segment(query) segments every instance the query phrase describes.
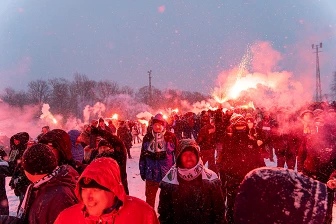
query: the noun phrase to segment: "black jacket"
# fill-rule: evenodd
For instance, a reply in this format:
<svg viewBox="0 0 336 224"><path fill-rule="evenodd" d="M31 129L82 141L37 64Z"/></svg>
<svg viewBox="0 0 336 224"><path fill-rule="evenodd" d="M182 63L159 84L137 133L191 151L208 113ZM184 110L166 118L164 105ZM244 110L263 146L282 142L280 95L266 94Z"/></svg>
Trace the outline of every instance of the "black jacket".
<svg viewBox="0 0 336 224"><path fill-rule="evenodd" d="M29 206L25 222L28 221L29 224L52 224L55 220L61 211L77 203L77 199L74 192L76 186L76 182L79 175L71 166L67 165L60 166L60 172L56 176L52 178L47 182L32 191L30 199L28 203Z"/></svg>
<svg viewBox="0 0 336 224"><path fill-rule="evenodd" d="M179 179L179 185L171 184L162 181L160 185L161 190L160 197L160 201L158 209L159 217L160 224L192 224L196 223L209 224L224 223L224 213L225 209L224 205L224 201L221 189L221 183L219 179L211 181L207 180L203 180L201 175L193 181L186 181L180 178Z"/></svg>
<svg viewBox="0 0 336 224"><path fill-rule="evenodd" d="M9 166L10 172L14 172L14 170L17 164L17 162L22 156L27 146L28 140L29 142L29 134L26 132L21 132L14 135L10 138L10 145L9 162ZM17 145L15 145L14 140L15 139L20 141L21 142Z"/></svg>
<svg viewBox="0 0 336 224"><path fill-rule="evenodd" d="M308 135L303 141L299 149L298 158L298 171L303 173L311 177L324 183L326 183L333 172L336 168L336 140L334 135L328 129L324 127L317 133Z"/></svg>
<svg viewBox="0 0 336 224"><path fill-rule="evenodd" d="M112 158L116 160L120 168L120 173L122 181L125 191L127 195L129 194L127 178L126 166L127 158L127 153L126 148L123 142L120 138L105 130L92 129L91 133L97 136L99 136L108 141L111 146L113 147L114 151L113 153L106 155L98 155L98 157L108 157ZM93 160L92 156L96 157L97 153L92 152L91 157Z"/></svg>
<svg viewBox="0 0 336 224"><path fill-rule="evenodd" d="M126 147L126 148L130 149L132 146L132 135L126 126L122 126L120 127L119 127L117 131L117 135L124 143Z"/></svg>
<svg viewBox="0 0 336 224"><path fill-rule="evenodd" d="M236 177L242 180L247 173L252 170L256 168L264 166L265 164L261 155L260 150L257 145L255 141L249 138L248 134L244 132L241 133L235 132L232 137L227 137L226 145L223 145L223 149L219 157L220 157L219 162L220 170L230 176Z"/></svg>

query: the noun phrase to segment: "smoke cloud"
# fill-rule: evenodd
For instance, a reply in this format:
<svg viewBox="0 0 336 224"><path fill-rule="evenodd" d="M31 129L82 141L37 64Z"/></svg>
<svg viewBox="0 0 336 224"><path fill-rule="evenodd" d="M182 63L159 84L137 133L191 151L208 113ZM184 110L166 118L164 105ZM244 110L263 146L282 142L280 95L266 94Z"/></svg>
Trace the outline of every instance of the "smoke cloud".
<svg viewBox="0 0 336 224"><path fill-rule="evenodd" d="M219 74L217 81L218 88L225 92L226 97L229 99L236 99L245 103L248 101L253 101L257 107L261 107L270 108L275 106L282 107L299 108L311 100L311 94L306 94L306 90L300 81L294 79L293 72L284 70L281 69L279 65L283 57L278 51L274 50L269 42L257 42L251 46L251 62L244 62L250 64L239 68L238 66L228 71L224 71Z"/></svg>

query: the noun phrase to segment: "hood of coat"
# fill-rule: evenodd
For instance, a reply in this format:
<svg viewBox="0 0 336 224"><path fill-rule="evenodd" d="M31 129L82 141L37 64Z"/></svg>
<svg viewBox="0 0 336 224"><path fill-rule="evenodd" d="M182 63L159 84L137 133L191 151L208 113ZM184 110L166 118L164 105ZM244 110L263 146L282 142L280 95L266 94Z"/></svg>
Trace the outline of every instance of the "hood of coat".
<svg viewBox="0 0 336 224"><path fill-rule="evenodd" d="M176 166L178 167L181 165L180 158L183 152L187 151L191 151L194 152L197 158L197 162L199 162L200 158L199 149L199 147L195 140L189 139L182 139L181 141L180 139L176 152Z"/></svg>
<svg viewBox="0 0 336 224"><path fill-rule="evenodd" d="M120 200L124 203L126 198L126 194L123 186L121 180L120 173L120 169L116 161L114 159L103 157L94 160L89 164L83 172L79 179L77 183L75 192L78 199L82 202L81 195L80 183L82 178L89 178L94 180L100 185L108 189L115 194L118 198Z"/></svg>
<svg viewBox="0 0 336 224"><path fill-rule="evenodd" d="M64 131L65 130L58 129L54 129L50 131L43 135L39 141L39 143L46 144L51 144L53 148L57 149L59 151L60 155L60 159L59 164L65 164L72 159L72 155L71 151L72 145L69 134Z"/></svg>
<svg viewBox="0 0 336 224"><path fill-rule="evenodd" d="M10 145L12 148L15 144L14 143L14 139L18 140L20 141L19 145L22 146L26 147L30 137L29 138L29 134L26 132L20 132L14 135L10 138Z"/></svg>

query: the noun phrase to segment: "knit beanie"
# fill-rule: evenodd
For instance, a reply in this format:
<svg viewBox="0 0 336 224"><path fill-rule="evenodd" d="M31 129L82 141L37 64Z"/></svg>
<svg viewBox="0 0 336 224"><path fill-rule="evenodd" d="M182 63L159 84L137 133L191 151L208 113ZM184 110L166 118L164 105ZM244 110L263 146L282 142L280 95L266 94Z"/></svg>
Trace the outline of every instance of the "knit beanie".
<svg viewBox="0 0 336 224"><path fill-rule="evenodd" d="M57 163L56 158L54 154L51 149L50 150L48 146L39 143L32 146L25 151L22 157L22 165L24 170L33 175L46 174L52 173L53 170L57 167Z"/></svg>
<svg viewBox="0 0 336 224"><path fill-rule="evenodd" d="M196 156L198 162L199 160L199 147L195 140L189 139L182 139L181 141L180 139L176 152L176 166L179 167L181 166L181 159L180 159L183 152L188 151L194 152Z"/></svg>

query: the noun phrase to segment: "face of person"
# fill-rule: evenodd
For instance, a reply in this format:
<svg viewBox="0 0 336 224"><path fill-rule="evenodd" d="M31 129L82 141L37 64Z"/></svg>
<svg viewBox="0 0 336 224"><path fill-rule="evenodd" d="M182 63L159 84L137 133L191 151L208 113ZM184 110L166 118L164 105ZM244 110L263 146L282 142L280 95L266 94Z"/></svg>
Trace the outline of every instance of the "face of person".
<svg viewBox="0 0 336 224"><path fill-rule="evenodd" d="M164 128L162 124L163 123L157 122L153 124L153 131L157 133L162 132Z"/></svg>
<svg viewBox="0 0 336 224"><path fill-rule="evenodd" d="M99 122L99 126L103 128L105 127L105 123L102 121L103 122Z"/></svg>
<svg viewBox="0 0 336 224"><path fill-rule="evenodd" d="M88 213L93 216L100 216L102 215L104 210L113 206L115 199L114 201L115 196L114 193L97 188L82 188L81 193L82 198L83 202L85 205Z"/></svg>
<svg viewBox="0 0 336 224"><path fill-rule="evenodd" d="M197 163L197 158L194 152L188 151L186 151L181 154L181 164L183 168L185 168L189 169L194 167Z"/></svg>
<svg viewBox="0 0 336 224"><path fill-rule="evenodd" d="M17 145L20 143L20 140L14 139L14 144Z"/></svg>
<svg viewBox="0 0 336 224"><path fill-rule="evenodd" d="M47 128L42 128L42 133L45 134L48 132Z"/></svg>
<svg viewBox="0 0 336 224"><path fill-rule="evenodd" d="M249 130L250 129L254 128L253 127L253 122L247 122Z"/></svg>

